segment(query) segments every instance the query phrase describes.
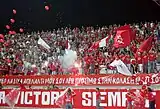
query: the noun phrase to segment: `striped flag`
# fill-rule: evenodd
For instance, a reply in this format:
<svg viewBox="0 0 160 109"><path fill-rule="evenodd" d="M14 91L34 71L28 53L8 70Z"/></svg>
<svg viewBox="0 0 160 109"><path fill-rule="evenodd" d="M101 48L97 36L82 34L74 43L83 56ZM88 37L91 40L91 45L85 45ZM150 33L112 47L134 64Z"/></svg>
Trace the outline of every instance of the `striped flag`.
<svg viewBox="0 0 160 109"><path fill-rule="evenodd" d="M38 44L42 46L49 51L50 50L50 46L40 37L39 36Z"/></svg>
<svg viewBox="0 0 160 109"><path fill-rule="evenodd" d="M5 101L12 109L18 101L18 100L20 93L20 89L12 89L14 90L10 90L12 91L8 93L5 97Z"/></svg>
<svg viewBox="0 0 160 109"><path fill-rule="evenodd" d="M92 45L90 48L90 50L97 49L101 47L105 47L106 46L108 42L111 37L111 35L108 35L108 36L102 39L101 40L94 43Z"/></svg>
<svg viewBox="0 0 160 109"><path fill-rule="evenodd" d="M62 92L58 98L55 103L57 103L55 104L62 108L64 108L64 107L66 103L65 98L68 91L69 90L71 90L71 93L74 93L75 95L75 93L72 89L68 87L67 89ZM74 96L73 94L72 96Z"/></svg>
<svg viewBox="0 0 160 109"><path fill-rule="evenodd" d="M68 87L67 89L62 92L58 98L55 103L57 103L55 104L62 108L65 106L65 97L69 89Z"/></svg>

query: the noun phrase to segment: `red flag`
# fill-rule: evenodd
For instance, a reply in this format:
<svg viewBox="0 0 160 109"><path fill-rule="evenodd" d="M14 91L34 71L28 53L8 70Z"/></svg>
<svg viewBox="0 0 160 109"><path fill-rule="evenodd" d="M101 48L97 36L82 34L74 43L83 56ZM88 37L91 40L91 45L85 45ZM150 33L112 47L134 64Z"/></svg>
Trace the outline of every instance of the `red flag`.
<svg viewBox="0 0 160 109"><path fill-rule="evenodd" d="M118 28L117 27L117 31L124 30L130 30L130 28L131 30L130 25L124 25L126 26L122 26Z"/></svg>
<svg viewBox="0 0 160 109"><path fill-rule="evenodd" d="M99 47L99 42L101 41L98 41L94 43L93 44L90 48L89 50L98 49Z"/></svg>
<svg viewBox="0 0 160 109"><path fill-rule="evenodd" d="M131 31L131 41L134 40L135 40L136 36L136 30L132 30L134 31Z"/></svg>
<svg viewBox="0 0 160 109"><path fill-rule="evenodd" d="M67 93L67 92L69 89L68 87L67 89L63 91L56 101L56 105L58 105L60 107L64 107L65 105L65 97Z"/></svg>
<svg viewBox="0 0 160 109"><path fill-rule="evenodd" d="M141 52L147 51L147 52L151 49L152 45L152 42L154 37L151 36L140 45L139 50Z"/></svg>
<svg viewBox="0 0 160 109"><path fill-rule="evenodd" d="M134 29L133 31L131 27L130 29L130 25L124 25L126 26L122 26L117 29L117 31L126 30L130 31L130 37L131 41L134 40L135 40L136 36L136 31Z"/></svg>
<svg viewBox="0 0 160 109"><path fill-rule="evenodd" d="M60 106L62 108L65 106L66 102L66 95L69 89L70 91L71 89L71 96L75 96L75 92L70 88L66 88L68 89L64 90L56 101L56 105ZM73 101L73 98L72 99Z"/></svg>
<svg viewBox="0 0 160 109"><path fill-rule="evenodd" d="M8 93L5 98L5 102L11 107L13 108L15 105L17 101L19 94L20 94L20 90L18 89L12 89L14 90L10 90L12 91Z"/></svg>
<svg viewBox="0 0 160 109"><path fill-rule="evenodd" d="M71 47L71 46L68 40L66 40L66 49L70 49Z"/></svg>
<svg viewBox="0 0 160 109"><path fill-rule="evenodd" d="M115 46L117 48L123 48L129 46L131 41L130 32L129 30L120 30L118 31L117 32L116 37L114 39L114 45L112 46Z"/></svg>

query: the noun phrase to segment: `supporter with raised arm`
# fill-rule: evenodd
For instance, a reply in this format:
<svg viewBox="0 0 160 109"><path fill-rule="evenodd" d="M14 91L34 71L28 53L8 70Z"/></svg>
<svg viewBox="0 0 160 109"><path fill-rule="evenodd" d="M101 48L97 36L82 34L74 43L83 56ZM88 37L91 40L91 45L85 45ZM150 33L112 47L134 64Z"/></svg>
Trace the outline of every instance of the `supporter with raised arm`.
<svg viewBox="0 0 160 109"><path fill-rule="evenodd" d="M65 104L65 109L73 109L73 106L72 101L74 97L75 95L76 97L76 93L70 88L69 88L64 98L66 105Z"/></svg>

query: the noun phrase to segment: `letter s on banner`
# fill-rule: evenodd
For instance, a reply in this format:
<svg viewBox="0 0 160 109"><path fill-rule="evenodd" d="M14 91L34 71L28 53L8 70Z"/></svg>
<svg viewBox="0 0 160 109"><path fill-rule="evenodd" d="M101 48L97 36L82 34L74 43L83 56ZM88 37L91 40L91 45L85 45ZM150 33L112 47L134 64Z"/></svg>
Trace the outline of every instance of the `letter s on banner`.
<svg viewBox="0 0 160 109"><path fill-rule="evenodd" d="M82 106L91 106L92 105L92 101L91 98L92 100L91 96L92 98L91 94L92 96L91 92L83 92L82 95ZM90 98L90 99L89 100L89 98Z"/></svg>

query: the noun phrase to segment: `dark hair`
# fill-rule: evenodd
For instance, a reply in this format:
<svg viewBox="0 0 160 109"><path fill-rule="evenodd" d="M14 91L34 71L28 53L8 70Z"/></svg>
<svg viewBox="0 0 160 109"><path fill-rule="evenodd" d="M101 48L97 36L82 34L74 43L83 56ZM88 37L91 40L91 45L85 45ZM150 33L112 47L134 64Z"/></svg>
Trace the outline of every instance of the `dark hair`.
<svg viewBox="0 0 160 109"><path fill-rule="evenodd" d="M97 88L95 89L99 91L101 89Z"/></svg>
<svg viewBox="0 0 160 109"><path fill-rule="evenodd" d="M149 87L148 86L148 91L150 92L154 91Z"/></svg>
<svg viewBox="0 0 160 109"><path fill-rule="evenodd" d="M71 93L71 89L69 87L68 92L69 93Z"/></svg>

